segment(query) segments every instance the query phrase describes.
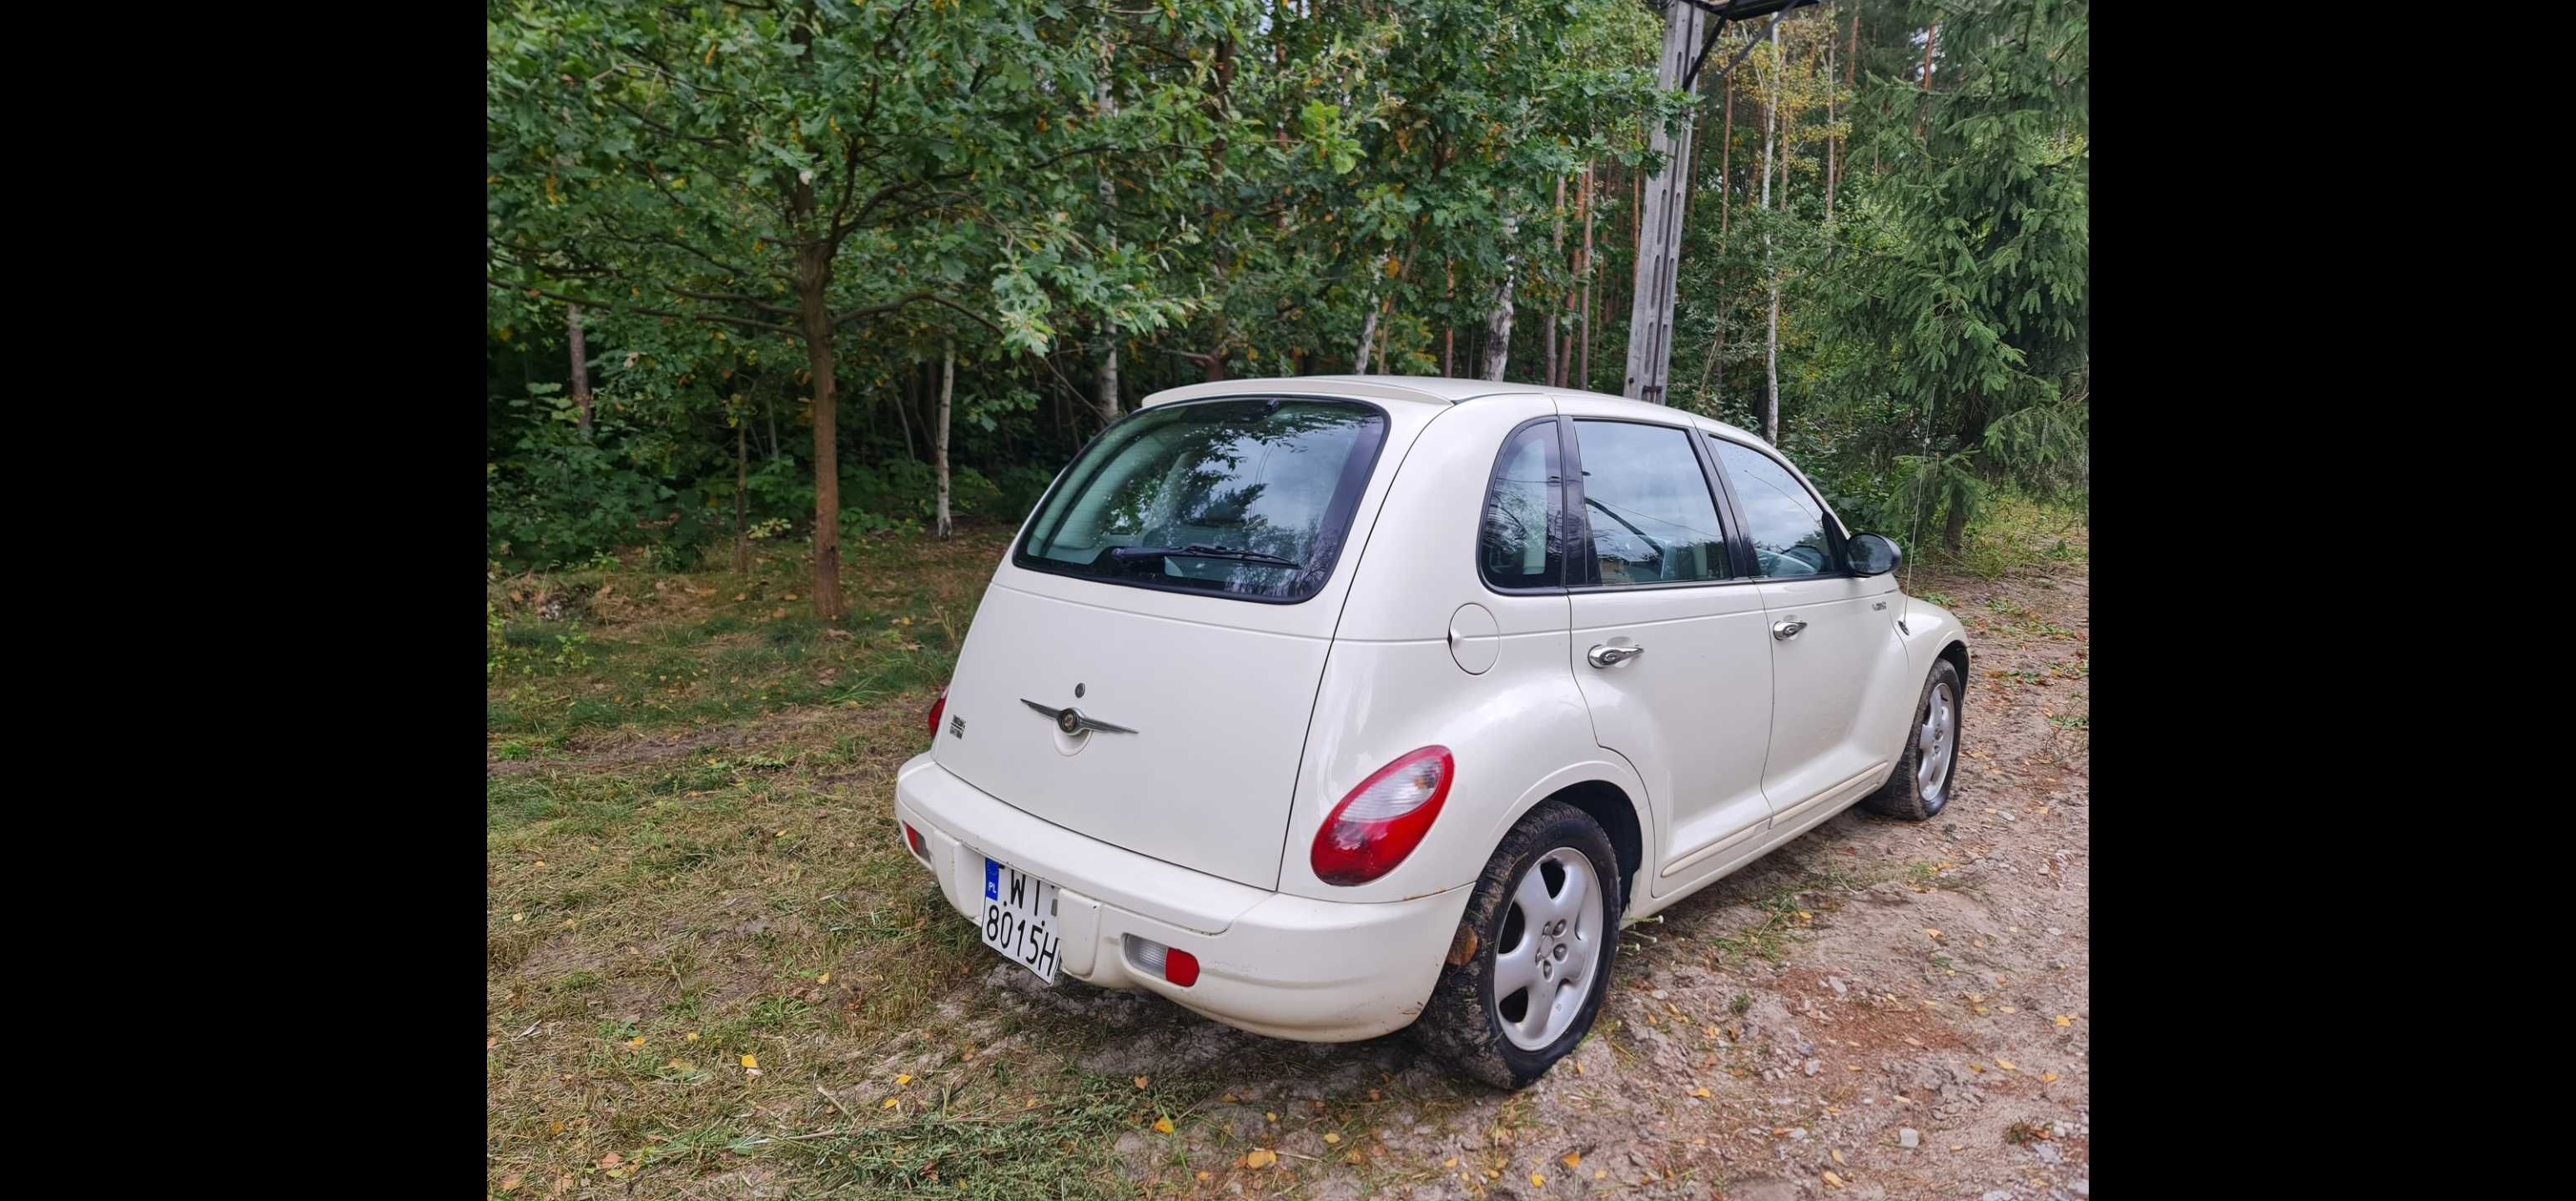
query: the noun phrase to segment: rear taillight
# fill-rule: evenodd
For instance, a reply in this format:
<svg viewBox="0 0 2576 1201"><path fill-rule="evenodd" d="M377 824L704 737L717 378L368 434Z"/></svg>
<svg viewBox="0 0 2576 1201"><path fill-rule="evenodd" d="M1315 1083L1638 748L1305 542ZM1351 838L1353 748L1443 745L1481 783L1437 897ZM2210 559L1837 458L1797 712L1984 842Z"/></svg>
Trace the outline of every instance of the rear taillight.
<svg viewBox="0 0 2576 1201"><path fill-rule="evenodd" d="M1411 752L1386 765L1354 789L1331 811L1315 838L1310 857L1316 877L1331 885L1357 885L1380 877L1396 868L1419 844L1442 808L1454 776L1454 760L1448 748L1431 745Z"/></svg>
<svg viewBox="0 0 2576 1201"><path fill-rule="evenodd" d="M938 734L944 713L947 690L944 686L938 697L929 711L926 724L928 732L934 740Z"/></svg>

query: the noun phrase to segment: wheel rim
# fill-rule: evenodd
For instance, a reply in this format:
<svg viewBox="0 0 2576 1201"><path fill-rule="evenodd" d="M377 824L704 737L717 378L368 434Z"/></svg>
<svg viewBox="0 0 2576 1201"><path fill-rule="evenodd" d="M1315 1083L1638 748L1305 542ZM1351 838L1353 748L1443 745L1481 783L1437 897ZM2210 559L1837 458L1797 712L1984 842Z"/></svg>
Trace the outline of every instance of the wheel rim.
<svg viewBox="0 0 2576 1201"><path fill-rule="evenodd" d="M1536 859L1513 889L1495 949L1494 998L1497 1019L1508 1040L1523 1050L1541 1050L1558 1040L1573 1023L1589 993L1605 937L1602 893L1591 860L1578 849L1559 847Z"/></svg>
<svg viewBox="0 0 2576 1201"><path fill-rule="evenodd" d="M1935 684L1927 700L1917 732L1918 759L1916 773L1919 794L1926 802L1940 799L1950 779L1956 753L1958 716L1952 686L1945 681Z"/></svg>

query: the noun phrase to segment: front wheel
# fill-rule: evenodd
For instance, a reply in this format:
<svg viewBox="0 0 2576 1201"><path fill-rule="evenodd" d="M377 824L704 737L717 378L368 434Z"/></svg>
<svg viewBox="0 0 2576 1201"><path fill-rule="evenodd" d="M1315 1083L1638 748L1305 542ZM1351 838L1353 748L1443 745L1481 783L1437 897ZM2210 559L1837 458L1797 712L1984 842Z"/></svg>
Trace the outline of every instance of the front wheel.
<svg viewBox="0 0 2576 1201"><path fill-rule="evenodd" d="M1424 1012L1413 1028L1418 1042L1464 1074L1504 1089L1525 1088L1583 1040L1596 1016L1613 963L1624 900L1615 851L1598 823L1578 809L1552 800L1536 807L1515 826L1489 861L1474 889L1452 951Z"/></svg>
<svg viewBox="0 0 2576 1201"><path fill-rule="evenodd" d="M1864 802L1875 811L1907 820L1926 820L1944 809L1954 788L1962 722L1962 682L1958 668L1949 659L1935 660L1908 731L1906 745L1887 782Z"/></svg>

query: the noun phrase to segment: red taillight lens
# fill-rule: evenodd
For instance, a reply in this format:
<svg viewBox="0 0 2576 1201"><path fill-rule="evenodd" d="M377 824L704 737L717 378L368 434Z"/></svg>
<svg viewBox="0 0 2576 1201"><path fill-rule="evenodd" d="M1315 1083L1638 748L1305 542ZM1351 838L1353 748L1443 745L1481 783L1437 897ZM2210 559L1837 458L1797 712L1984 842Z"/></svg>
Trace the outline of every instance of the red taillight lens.
<svg viewBox="0 0 2576 1201"><path fill-rule="evenodd" d="M1447 747L1433 746L1417 749L1388 764L1351 791L1333 810L1314 839L1310 859L1317 878L1331 885L1356 885L1381 877L1398 866L1422 840L1444 803L1454 777L1454 759Z"/></svg>
<svg viewBox="0 0 2576 1201"><path fill-rule="evenodd" d="M938 734L944 713L947 689L944 687L929 711L926 724L928 732L934 740Z"/></svg>
<svg viewBox="0 0 2576 1201"><path fill-rule="evenodd" d="M904 833L910 848L916 856L927 859L926 849L924 841L915 828L911 827L908 823L902 823Z"/></svg>
<svg viewBox="0 0 2576 1201"><path fill-rule="evenodd" d="M1194 985L1199 975L1199 963L1192 953L1171 948L1165 956L1165 978L1175 986L1188 987Z"/></svg>

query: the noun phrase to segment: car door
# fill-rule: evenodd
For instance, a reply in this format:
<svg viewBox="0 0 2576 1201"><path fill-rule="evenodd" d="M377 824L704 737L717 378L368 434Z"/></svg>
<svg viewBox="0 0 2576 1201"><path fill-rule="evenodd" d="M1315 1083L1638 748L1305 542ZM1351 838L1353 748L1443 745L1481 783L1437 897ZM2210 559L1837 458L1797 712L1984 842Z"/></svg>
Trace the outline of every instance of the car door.
<svg viewBox="0 0 2576 1201"><path fill-rule="evenodd" d="M1643 782L1663 845L1648 849L1649 893L1665 895L1726 867L1759 846L1771 814L1761 786L1769 728L1772 660L1761 593L1737 572L1715 488L1693 431L1679 425L1574 417L1566 421L1576 473L1566 503L1583 518L1568 566L1572 667L1587 703L1598 744L1624 756Z"/></svg>
<svg viewBox="0 0 2576 1201"><path fill-rule="evenodd" d="M1868 691L1887 678L1888 656L1902 660L1892 574L1859 579L1842 567L1845 532L1806 482L1780 458L1755 446L1712 434L1707 439L1740 523L1740 550L1748 550L1767 614L1773 698L1765 787L1776 828L1810 823L1872 787L1890 761L1892 747L1862 720Z"/></svg>

